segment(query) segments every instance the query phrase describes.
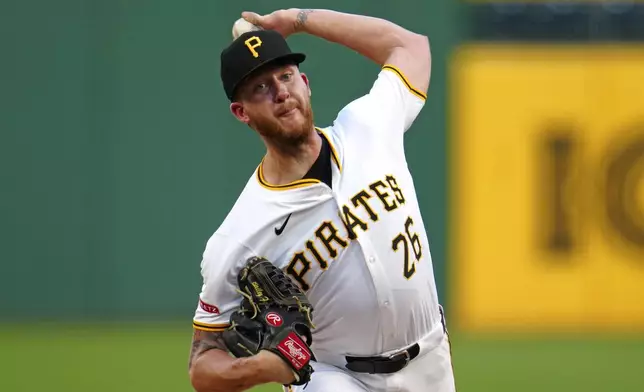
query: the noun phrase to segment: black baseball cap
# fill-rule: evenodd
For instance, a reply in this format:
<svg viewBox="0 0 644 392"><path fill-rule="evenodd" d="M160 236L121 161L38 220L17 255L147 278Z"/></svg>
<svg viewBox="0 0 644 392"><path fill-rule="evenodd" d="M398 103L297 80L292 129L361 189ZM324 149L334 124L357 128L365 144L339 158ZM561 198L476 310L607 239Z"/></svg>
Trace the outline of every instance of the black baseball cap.
<svg viewBox="0 0 644 392"><path fill-rule="evenodd" d="M247 32L241 35L221 52L221 77L227 97L232 101L236 90L240 83L254 72L267 65L282 62L290 63L298 65L305 60L306 56L301 53L293 53L285 39L281 34L273 30L259 30Z"/></svg>

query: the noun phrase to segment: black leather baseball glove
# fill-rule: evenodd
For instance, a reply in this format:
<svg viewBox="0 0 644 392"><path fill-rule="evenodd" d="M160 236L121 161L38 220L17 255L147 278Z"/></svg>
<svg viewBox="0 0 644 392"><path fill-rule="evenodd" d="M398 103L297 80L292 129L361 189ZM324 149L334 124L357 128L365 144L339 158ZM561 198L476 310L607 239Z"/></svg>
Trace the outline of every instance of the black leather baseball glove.
<svg viewBox="0 0 644 392"><path fill-rule="evenodd" d="M278 355L290 365L296 377L292 385L304 385L309 381L313 370L309 362L316 359L309 346L312 342L311 329L314 328L311 319L313 308L306 296L283 271L264 258L252 256L238 275L239 292L244 296L239 310L233 313L230 318L231 325L223 334L223 338L230 353L237 357L245 357L257 354L261 350L268 350Z"/></svg>

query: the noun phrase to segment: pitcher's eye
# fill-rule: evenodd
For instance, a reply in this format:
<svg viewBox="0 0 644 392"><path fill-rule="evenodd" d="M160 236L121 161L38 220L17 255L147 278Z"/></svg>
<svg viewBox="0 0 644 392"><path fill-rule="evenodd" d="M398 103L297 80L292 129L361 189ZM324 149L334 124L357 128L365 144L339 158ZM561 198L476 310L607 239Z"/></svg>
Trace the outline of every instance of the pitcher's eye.
<svg viewBox="0 0 644 392"><path fill-rule="evenodd" d="M285 81L290 81L292 79L293 73L291 72L287 72L282 75L282 80Z"/></svg>
<svg viewBox="0 0 644 392"><path fill-rule="evenodd" d="M261 92L266 90L268 86L267 83L260 83L256 85L254 89L255 92Z"/></svg>

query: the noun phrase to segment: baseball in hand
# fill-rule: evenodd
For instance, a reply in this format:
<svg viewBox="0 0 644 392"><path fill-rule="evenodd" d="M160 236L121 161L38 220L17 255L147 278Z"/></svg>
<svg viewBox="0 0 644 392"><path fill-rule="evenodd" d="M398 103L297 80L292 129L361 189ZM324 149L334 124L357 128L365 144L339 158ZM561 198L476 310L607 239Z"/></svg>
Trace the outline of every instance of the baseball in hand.
<svg viewBox="0 0 644 392"><path fill-rule="evenodd" d="M239 18L234 24L232 29L232 33L233 39L236 39L242 34L249 31L253 31L262 30L262 28L249 22L242 18Z"/></svg>

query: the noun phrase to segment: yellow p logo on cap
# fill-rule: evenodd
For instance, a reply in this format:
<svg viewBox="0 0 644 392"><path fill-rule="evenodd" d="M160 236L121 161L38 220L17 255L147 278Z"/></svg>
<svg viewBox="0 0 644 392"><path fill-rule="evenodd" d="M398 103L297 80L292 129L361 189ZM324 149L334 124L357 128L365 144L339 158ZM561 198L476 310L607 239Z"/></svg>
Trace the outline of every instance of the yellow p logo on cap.
<svg viewBox="0 0 644 392"><path fill-rule="evenodd" d="M262 42L260 38L256 36L254 36L249 38L245 41L245 45L247 46L249 50L255 58L259 57L259 56L258 52L254 49L262 45Z"/></svg>

